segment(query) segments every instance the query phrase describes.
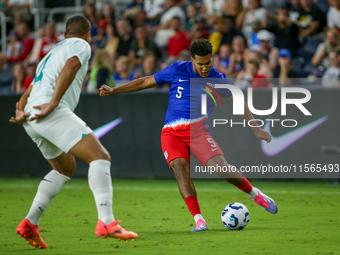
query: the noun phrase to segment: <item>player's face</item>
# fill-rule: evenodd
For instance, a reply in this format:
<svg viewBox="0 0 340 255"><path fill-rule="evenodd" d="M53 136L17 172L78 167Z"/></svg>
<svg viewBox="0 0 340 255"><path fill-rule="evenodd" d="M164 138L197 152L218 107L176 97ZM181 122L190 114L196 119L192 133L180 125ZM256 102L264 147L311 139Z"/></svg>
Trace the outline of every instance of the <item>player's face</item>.
<svg viewBox="0 0 340 255"><path fill-rule="evenodd" d="M204 78L208 77L211 69L212 67L212 57L209 53L209 55L203 57L199 56L194 56L194 59L192 56L191 60L193 64L194 72L200 76Z"/></svg>

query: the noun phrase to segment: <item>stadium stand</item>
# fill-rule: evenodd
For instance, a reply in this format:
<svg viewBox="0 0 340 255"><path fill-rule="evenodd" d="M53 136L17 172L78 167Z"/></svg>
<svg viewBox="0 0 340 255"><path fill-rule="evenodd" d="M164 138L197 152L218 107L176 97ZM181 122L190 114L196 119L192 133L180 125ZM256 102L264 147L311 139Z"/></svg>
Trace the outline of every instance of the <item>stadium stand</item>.
<svg viewBox="0 0 340 255"><path fill-rule="evenodd" d="M214 47L214 54L218 55L220 46L224 44L231 44L231 40L236 34L244 37L250 51L259 50L250 45L261 45L256 35L259 31L277 23L277 13L280 8L287 8L290 12L290 18L297 26L301 26L299 19L299 7L301 11L310 0L281 0L276 2L263 0L222 0L218 1L198 0L185 1L181 0L162 0L154 1L116 0L107 1L65 0L51 1L34 0L28 2L21 8L17 8L5 2L0 8L1 51L2 59L10 58L9 49L17 48L20 55L23 45L23 38L18 37L16 42L12 36L17 36L18 25L23 22L27 23L36 42L34 47L38 48L41 42L46 40L42 29L47 24L53 24L58 35L53 39L55 43L63 40L62 33L67 19L76 14L83 14L87 16L92 24L92 55L99 48L108 51L113 72L111 73L113 80L117 74L115 68L115 61L124 55L131 64L127 72L132 73L142 69L143 58L150 52L155 51L147 42L157 42L158 31L162 31L171 37L158 45L161 52L157 53L157 68L160 70L174 61L178 60L180 51L188 46L178 47L178 36L181 35L181 41L190 41L201 36L199 31L195 30L198 26L208 36ZM298 38L302 46L294 52L291 61L292 68L303 78L318 75L316 66L312 65L311 60L319 45L324 42L326 26L315 36L310 36L306 38L301 34ZM139 45L134 44L132 49L119 50L119 41L125 41L117 32L116 24L123 19L127 20L132 28L132 38L134 38L136 27L145 27L145 37L149 39ZM163 14L168 13L168 9L181 10L175 18L182 20L182 13L187 17L180 34L174 34L171 23L173 19L163 22ZM333 14L338 11L331 0L314 0L313 6L322 12L325 18L331 5ZM36 48L22 61L26 70L31 62L38 62ZM0 76L4 77L5 71L12 70L13 66L9 61L5 61L4 67L0 71ZM220 29L215 25L220 23L226 26L231 22L224 23L224 20L230 20L237 29L230 29L226 28ZM12 93L7 83L0 83L0 93ZM255 24L256 20L252 17L257 15L258 10L266 14ZM92 17L88 16L88 6L92 8ZM90 61L88 73L92 72ZM117 86L125 81L116 81ZM135 61L136 56L140 57L139 62ZM304 29L309 25L304 21ZM83 84L84 92L88 84ZM265 62L268 56L263 55ZM296 11L292 17L292 10ZM96 36L99 30L100 35ZM243 68L247 68L245 63ZM227 38L231 38L228 42Z"/></svg>

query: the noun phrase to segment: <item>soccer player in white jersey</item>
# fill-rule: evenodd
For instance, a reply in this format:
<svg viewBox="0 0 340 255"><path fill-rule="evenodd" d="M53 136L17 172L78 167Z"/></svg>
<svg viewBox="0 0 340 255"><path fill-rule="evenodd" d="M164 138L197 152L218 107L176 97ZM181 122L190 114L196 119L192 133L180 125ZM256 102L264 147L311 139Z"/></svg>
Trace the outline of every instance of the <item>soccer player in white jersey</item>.
<svg viewBox="0 0 340 255"><path fill-rule="evenodd" d="M38 231L39 219L66 182L69 181L75 169L75 155L89 164L88 180L90 188L93 193L98 212L98 222L95 230L96 236L112 237L125 240L133 239L139 237L136 233L127 231L119 225L120 221L114 219L112 208L112 197L113 191L110 171L111 159L110 155L95 136L90 128L77 116L73 112L78 103L81 90L81 86L86 73L91 52L89 43L90 39L90 23L84 16L72 16L66 24L65 40L54 46L51 50L41 61L38 66L35 78L31 85L22 96L16 106L16 116L11 118L10 122L23 125L27 133L37 145L43 155L53 168L41 181L29 212L25 218L18 226L16 231L34 247L47 248Z"/></svg>

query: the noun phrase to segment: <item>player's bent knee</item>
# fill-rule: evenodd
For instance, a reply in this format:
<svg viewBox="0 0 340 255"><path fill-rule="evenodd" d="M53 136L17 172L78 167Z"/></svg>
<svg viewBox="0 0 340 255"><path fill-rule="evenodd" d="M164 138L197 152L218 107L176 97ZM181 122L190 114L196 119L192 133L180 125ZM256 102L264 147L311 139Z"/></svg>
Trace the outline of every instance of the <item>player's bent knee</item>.
<svg viewBox="0 0 340 255"><path fill-rule="evenodd" d="M73 173L75 170L76 169L67 168L69 169L61 169L57 170L58 172L66 176L71 177L72 177Z"/></svg>
<svg viewBox="0 0 340 255"><path fill-rule="evenodd" d="M89 163L96 160L105 160L111 162L111 157L108 151L103 147L101 150L97 150L94 155L91 155L88 161L88 163Z"/></svg>
<svg viewBox="0 0 340 255"><path fill-rule="evenodd" d="M55 169L62 174L67 176L70 177L72 176L74 171L75 171L76 166L75 162L73 163L67 164L63 164L59 169Z"/></svg>
<svg viewBox="0 0 340 255"><path fill-rule="evenodd" d="M174 170L176 168L186 168L184 167L189 166L188 161L186 159L182 158L177 158L173 160L170 163L170 167Z"/></svg>
<svg viewBox="0 0 340 255"><path fill-rule="evenodd" d="M223 155L217 155L211 158L207 161L206 165L211 166L222 166L220 167L224 166L228 167L229 165Z"/></svg>
<svg viewBox="0 0 340 255"><path fill-rule="evenodd" d="M105 149L103 152L101 157L103 157L100 159L106 160L111 162L111 157L108 151Z"/></svg>
<svg viewBox="0 0 340 255"><path fill-rule="evenodd" d="M88 164L94 161L99 160L105 160L111 162L111 157L109 153L99 152L96 153L91 155L89 155L84 159Z"/></svg>
<svg viewBox="0 0 340 255"><path fill-rule="evenodd" d="M187 172L190 172L189 164L187 160L183 158L177 158L173 160L169 163L170 166L174 172L176 176L184 174L187 174Z"/></svg>
<svg viewBox="0 0 340 255"><path fill-rule="evenodd" d="M58 157L54 159L48 160L48 161L53 168L54 169L60 173L69 177L71 177L76 168L76 162L74 157L65 153L63 153Z"/></svg>
<svg viewBox="0 0 340 255"><path fill-rule="evenodd" d="M71 154L78 157L88 163L92 162L92 161L100 159L110 161L111 163L111 157L108 151L102 145L98 139L91 133L84 138L73 147L69 152Z"/></svg>

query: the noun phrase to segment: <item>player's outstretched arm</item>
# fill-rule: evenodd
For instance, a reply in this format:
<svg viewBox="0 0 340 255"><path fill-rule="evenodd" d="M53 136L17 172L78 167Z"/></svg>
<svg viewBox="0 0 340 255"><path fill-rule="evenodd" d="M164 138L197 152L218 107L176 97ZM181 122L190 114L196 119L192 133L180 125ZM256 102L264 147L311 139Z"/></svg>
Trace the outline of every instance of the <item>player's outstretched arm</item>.
<svg viewBox="0 0 340 255"><path fill-rule="evenodd" d="M81 64L78 58L79 57L74 56L74 57L68 59L64 67L61 71L56 81L56 83L54 93L50 102L50 103L45 104L37 106L32 107L41 110L41 112L30 119L30 121L49 115L58 105L62 97L74 79L78 71L81 67Z"/></svg>
<svg viewBox="0 0 340 255"><path fill-rule="evenodd" d="M272 138L270 134L266 131L262 129L254 119L254 118L247 105L245 101L244 104L244 115L241 116L248 122L252 129L255 135L258 139L267 141L268 144L270 142ZM228 98L232 103L233 101L233 96L232 96Z"/></svg>
<svg viewBox="0 0 340 255"><path fill-rule="evenodd" d="M100 89L100 96L108 96L114 94L125 93L129 93L142 90L144 89L151 88L157 86L157 84L153 75L145 77L141 78L140 78L127 83L124 85L118 87L112 88L106 85L102 85Z"/></svg>
<svg viewBox="0 0 340 255"><path fill-rule="evenodd" d="M29 115L29 113L25 113L24 110L25 107L27 103L27 100L32 90L33 86L34 85L30 85L21 97L19 101L19 102L16 103L16 116L11 118L9 121L16 124L22 124Z"/></svg>

